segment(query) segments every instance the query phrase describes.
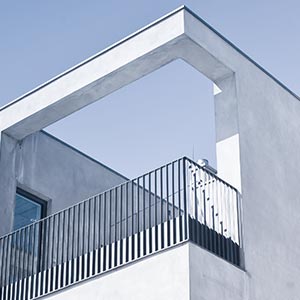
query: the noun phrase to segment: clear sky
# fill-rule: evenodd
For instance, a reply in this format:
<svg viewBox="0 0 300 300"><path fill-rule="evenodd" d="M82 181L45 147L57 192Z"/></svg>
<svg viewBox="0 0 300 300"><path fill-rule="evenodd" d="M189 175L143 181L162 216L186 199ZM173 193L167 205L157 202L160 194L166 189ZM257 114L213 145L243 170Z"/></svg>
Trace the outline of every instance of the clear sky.
<svg viewBox="0 0 300 300"><path fill-rule="evenodd" d="M299 1L293 0L278 1L262 0L241 1L235 0L188 0L184 2L175 0L157 1L134 0L130 1L62 0L44 0L8 1L0 0L0 107L122 38L144 26L183 4L186 5L296 93L300 94L300 77L299 73L300 59L300 34ZM177 61L110 95L104 99L46 128L51 133L127 176L133 177L183 155L208 158L215 167L214 113L212 91L212 83L185 63Z"/></svg>

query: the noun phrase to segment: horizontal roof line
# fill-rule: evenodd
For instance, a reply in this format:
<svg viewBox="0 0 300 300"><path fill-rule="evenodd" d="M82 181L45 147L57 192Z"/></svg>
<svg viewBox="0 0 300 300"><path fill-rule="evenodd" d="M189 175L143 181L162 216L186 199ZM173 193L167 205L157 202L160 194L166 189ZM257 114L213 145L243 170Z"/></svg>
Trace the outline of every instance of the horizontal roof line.
<svg viewBox="0 0 300 300"><path fill-rule="evenodd" d="M46 86L75 70L103 54L111 50L127 41L131 39L142 32L152 27L157 24L158 24L169 17L186 8L185 6L180 6L180 7L167 14L151 23L145 26L131 34L120 40L105 48L99 52L84 60L56 76L45 82L35 88L24 94L12 101L1 107L0 106L0 111L1 111L14 104L25 98L30 95Z"/></svg>

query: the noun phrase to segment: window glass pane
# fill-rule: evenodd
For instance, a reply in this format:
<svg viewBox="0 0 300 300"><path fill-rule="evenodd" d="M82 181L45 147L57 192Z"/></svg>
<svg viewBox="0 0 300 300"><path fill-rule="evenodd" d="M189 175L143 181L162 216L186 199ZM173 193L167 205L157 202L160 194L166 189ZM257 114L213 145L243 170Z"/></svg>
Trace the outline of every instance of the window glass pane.
<svg viewBox="0 0 300 300"><path fill-rule="evenodd" d="M17 193L16 196L15 204L14 219L14 228L12 229L16 230L20 228L30 224L36 221L37 220L41 219L42 215L42 205L22 195Z"/></svg>

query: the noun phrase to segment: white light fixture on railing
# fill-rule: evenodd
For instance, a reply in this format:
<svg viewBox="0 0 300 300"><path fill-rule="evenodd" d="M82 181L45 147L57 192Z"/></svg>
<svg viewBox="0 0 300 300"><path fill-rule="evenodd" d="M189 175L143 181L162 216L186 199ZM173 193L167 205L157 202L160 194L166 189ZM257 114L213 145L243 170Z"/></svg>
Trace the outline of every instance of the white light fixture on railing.
<svg viewBox="0 0 300 300"><path fill-rule="evenodd" d="M217 174L217 170L213 168L213 167L209 165L209 161L206 159L199 159L197 163L202 167L207 170L213 173L213 174Z"/></svg>

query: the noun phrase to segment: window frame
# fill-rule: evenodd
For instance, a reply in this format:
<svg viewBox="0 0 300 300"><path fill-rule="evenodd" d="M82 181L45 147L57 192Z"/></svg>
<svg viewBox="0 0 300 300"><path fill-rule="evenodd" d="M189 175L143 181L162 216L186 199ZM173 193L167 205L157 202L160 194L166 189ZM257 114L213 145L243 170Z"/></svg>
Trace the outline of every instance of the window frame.
<svg viewBox="0 0 300 300"><path fill-rule="evenodd" d="M40 219L35 221L31 223L26 225L27 226L34 223L39 221L43 219L47 216L47 201L46 201L35 195L19 187L16 188L15 200L16 202L16 198L17 194L26 198L29 200L34 202L40 205L41 209L41 215ZM15 217L15 211L14 209L14 214L13 225L14 227Z"/></svg>

